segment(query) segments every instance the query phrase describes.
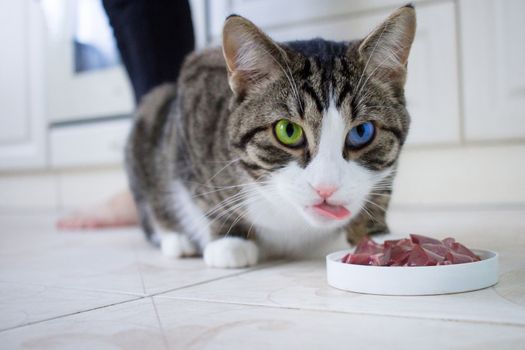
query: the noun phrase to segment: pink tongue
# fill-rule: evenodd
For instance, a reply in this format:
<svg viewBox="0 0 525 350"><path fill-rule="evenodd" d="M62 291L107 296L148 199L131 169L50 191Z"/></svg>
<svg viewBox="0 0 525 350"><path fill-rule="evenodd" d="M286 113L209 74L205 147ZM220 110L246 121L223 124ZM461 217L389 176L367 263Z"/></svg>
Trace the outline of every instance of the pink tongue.
<svg viewBox="0 0 525 350"><path fill-rule="evenodd" d="M318 214L331 218L338 219L342 219L347 217L351 213L345 207L337 205L331 205L325 202L323 202L323 203L315 205L313 207L316 211Z"/></svg>

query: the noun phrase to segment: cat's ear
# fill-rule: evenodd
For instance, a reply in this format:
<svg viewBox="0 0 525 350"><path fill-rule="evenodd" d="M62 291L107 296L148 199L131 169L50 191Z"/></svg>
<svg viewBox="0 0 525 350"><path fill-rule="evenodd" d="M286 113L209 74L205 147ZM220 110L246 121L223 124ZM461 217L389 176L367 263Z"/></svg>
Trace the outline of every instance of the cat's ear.
<svg viewBox="0 0 525 350"><path fill-rule="evenodd" d="M280 74L279 61L284 59L285 55L284 51L264 33L250 21L240 16L232 15L227 18L223 28L223 53L228 71L230 87L237 96L243 96L247 93L260 88Z"/></svg>
<svg viewBox="0 0 525 350"><path fill-rule="evenodd" d="M383 77L393 82L399 82L404 85L406 73L406 67L411 46L415 35L416 25L416 19L414 7L411 4L398 9L389 16L388 19L376 28L366 37L362 41L359 46L358 50L360 58L365 65L365 73Z"/></svg>

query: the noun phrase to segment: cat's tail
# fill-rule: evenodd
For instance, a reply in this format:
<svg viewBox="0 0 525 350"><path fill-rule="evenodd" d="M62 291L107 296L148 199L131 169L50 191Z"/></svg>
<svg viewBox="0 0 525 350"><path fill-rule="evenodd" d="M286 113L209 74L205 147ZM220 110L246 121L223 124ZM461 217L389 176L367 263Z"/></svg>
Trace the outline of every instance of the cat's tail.
<svg viewBox="0 0 525 350"><path fill-rule="evenodd" d="M165 132L170 129L165 125L169 123L171 106L176 97L176 84L164 84L150 91L141 101L134 118L133 125L126 144L125 155L126 170L131 191L136 204L140 223L148 240L158 246L154 225L157 206L162 207L162 203L157 203L154 193L159 191L159 187L167 181L159 176L168 173L157 168L161 165L158 157L162 152L161 148L165 138L170 136Z"/></svg>

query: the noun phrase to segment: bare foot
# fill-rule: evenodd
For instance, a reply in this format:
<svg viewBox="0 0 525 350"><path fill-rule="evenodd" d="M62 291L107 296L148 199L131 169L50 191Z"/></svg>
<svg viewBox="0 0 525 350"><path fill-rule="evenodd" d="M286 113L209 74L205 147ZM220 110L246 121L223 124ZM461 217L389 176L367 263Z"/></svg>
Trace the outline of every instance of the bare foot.
<svg viewBox="0 0 525 350"><path fill-rule="evenodd" d="M105 202L101 203L89 208L75 212L65 217L61 218L56 222L59 229L82 229L105 228L113 227L134 226L138 224L138 218L135 204L131 194L128 190L116 194L110 198Z"/></svg>

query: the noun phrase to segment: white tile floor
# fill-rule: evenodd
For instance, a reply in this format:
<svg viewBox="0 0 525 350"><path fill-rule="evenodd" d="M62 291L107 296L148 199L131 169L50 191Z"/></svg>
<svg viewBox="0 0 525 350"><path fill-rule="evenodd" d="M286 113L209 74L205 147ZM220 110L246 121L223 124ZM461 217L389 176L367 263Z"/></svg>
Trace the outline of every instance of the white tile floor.
<svg viewBox="0 0 525 350"><path fill-rule="evenodd" d="M200 259L170 260L148 245L136 229L78 233L61 233L54 231L52 215L0 216L0 349L120 349L243 348L258 349L299 347L303 349L338 348L397 349L401 347L422 349L525 349L525 209L477 210L456 209L448 211L403 210L393 211L390 216L391 227L397 232L417 232L440 237L453 235L469 246L497 250L501 255L500 281L495 287L470 293L419 297L396 297L365 295L336 290L326 285L323 260L271 262L251 269L231 270L207 269Z"/></svg>

